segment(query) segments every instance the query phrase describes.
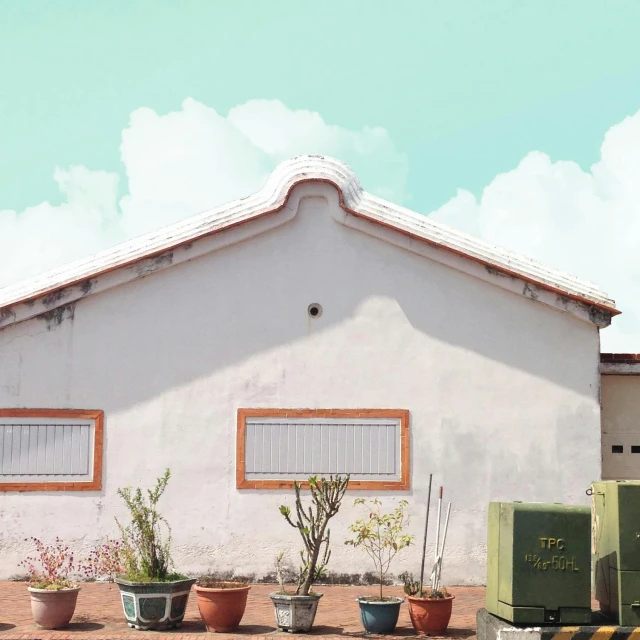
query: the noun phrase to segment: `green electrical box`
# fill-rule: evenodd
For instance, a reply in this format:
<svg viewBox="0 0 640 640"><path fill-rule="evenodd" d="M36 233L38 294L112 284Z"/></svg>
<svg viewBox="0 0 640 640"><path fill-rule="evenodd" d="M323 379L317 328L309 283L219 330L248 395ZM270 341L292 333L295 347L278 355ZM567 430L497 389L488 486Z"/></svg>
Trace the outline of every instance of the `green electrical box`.
<svg viewBox="0 0 640 640"><path fill-rule="evenodd" d="M599 601L602 612L622 626L640 626L640 482L628 481L605 481L592 483L592 498L594 507L593 528L593 573L595 597Z"/></svg>
<svg viewBox="0 0 640 640"><path fill-rule="evenodd" d="M489 504L488 525L486 610L490 613L516 624L589 624L591 620L591 514L589 507L555 504L508 502L493 502Z"/></svg>

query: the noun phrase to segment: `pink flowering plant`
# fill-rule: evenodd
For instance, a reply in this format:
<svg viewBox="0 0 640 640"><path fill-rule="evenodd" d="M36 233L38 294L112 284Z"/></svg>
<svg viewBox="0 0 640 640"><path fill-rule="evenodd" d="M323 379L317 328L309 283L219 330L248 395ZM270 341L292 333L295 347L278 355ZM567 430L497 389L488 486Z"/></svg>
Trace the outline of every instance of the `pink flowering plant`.
<svg viewBox="0 0 640 640"><path fill-rule="evenodd" d="M75 569L73 553L69 551L69 547L56 537L54 545L46 545L39 539L33 537L25 540L32 541L36 549L36 555L26 557L19 565L25 567L29 576L29 584L32 588L56 591L56 590L73 589L78 586L70 580L69 576Z"/></svg>
<svg viewBox="0 0 640 640"><path fill-rule="evenodd" d="M86 580L101 579L112 582L118 575L125 572L126 556L126 550L125 543L121 540L107 538L105 542L99 544L92 549L86 559L82 560L79 566L79 570Z"/></svg>

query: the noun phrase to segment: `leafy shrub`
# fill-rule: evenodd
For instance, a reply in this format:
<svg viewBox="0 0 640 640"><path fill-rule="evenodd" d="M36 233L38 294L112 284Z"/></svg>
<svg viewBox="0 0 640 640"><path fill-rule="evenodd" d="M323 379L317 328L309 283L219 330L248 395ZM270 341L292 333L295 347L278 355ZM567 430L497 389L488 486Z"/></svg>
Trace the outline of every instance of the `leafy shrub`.
<svg viewBox="0 0 640 640"><path fill-rule="evenodd" d="M27 569L30 586L37 589L58 590L77 588L76 584L69 580L69 576L75 569L73 553L69 551L69 547L56 537L54 545L46 545L39 539L32 537L24 541L32 540L38 555L26 557L19 565Z"/></svg>
<svg viewBox="0 0 640 640"><path fill-rule="evenodd" d="M166 469L164 475L157 479L155 488L147 490L146 498L139 487L134 491L129 487L118 489L118 493L123 499L130 513L131 522L125 527L116 519L122 538L121 555L125 577L132 582L164 582L183 578L183 576L168 572L172 564L170 553L171 530L166 520L158 511L157 504L166 489L170 476L170 470ZM167 534L162 534L163 527Z"/></svg>
<svg viewBox="0 0 640 640"><path fill-rule="evenodd" d="M446 598L450 595L445 588L440 588L435 591L430 587L426 589L423 588L420 593L420 586L419 581L414 579L413 574L405 572L399 575L399 577L403 582L403 587L404 593L410 596L416 596L420 598Z"/></svg>
<svg viewBox="0 0 640 640"><path fill-rule="evenodd" d="M105 578L109 581L113 581L115 577L125 572L125 562L126 558L123 541L107 538L106 541L94 547L86 558L80 562L78 567L85 579L89 580L94 579Z"/></svg>

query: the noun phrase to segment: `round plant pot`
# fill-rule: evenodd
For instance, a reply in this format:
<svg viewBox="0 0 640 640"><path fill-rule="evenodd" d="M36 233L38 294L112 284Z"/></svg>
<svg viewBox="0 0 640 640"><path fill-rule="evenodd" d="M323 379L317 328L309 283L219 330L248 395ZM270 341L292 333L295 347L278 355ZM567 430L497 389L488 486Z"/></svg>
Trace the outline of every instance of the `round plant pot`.
<svg viewBox="0 0 640 640"><path fill-rule="evenodd" d="M72 618L76 607L77 597L80 587L69 589L55 590L39 589L28 587L28 591L30 592L32 613L35 623L43 629L52 630L62 628L67 626Z"/></svg>
<svg viewBox="0 0 640 640"><path fill-rule="evenodd" d="M385 634L392 633L396 627L403 598L393 598L383 601L378 601L367 598L357 598L360 608L360 613L363 626L367 632L377 634Z"/></svg>
<svg viewBox="0 0 640 640"><path fill-rule="evenodd" d="M237 629L245 612L248 593L251 587L238 582L226 582L214 587L195 586L199 611L208 632L231 632Z"/></svg>
<svg viewBox="0 0 640 640"><path fill-rule="evenodd" d="M276 623L280 630L290 632L308 632L312 627L315 617L319 600L323 594L319 593L314 593L306 596L298 595L289 595L277 593L271 593L269 596L274 604Z"/></svg>
<svg viewBox="0 0 640 640"><path fill-rule="evenodd" d="M412 596L408 596L410 618L415 631L419 635L441 635L446 631L452 614L452 603L455 596L452 595L444 598L420 598Z"/></svg>
<svg viewBox="0 0 640 640"><path fill-rule="evenodd" d="M180 626L183 620L191 587L197 579L187 579L168 582L160 582L138 583L116 578L120 591L124 614L129 626L139 630L166 630Z"/></svg>

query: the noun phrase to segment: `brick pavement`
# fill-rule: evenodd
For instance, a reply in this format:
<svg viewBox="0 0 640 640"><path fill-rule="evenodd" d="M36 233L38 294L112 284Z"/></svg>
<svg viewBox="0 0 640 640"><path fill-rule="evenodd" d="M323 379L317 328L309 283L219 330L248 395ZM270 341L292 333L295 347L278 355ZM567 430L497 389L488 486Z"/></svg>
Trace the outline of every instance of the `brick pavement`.
<svg viewBox="0 0 640 640"><path fill-rule="evenodd" d="M53 631L41 631L32 621L29 596L25 583L0 582L0 640L148 640L202 640L213 637L206 632L200 618L194 593L191 594L185 620L181 628L170 632L145 632L129 629L124 621L118 588L115 584L87 583L82 585L74 617L67 630ZM273 606L267 594L277 589L275 585L254 585L250 591L246 612L239 630L236 634L216 634L221 640L280 637L287 640L312 636L319 638L364 637L356 596L375 594L375 587L351 586L318 586L317 590L323 593L312 633L298 636L280 632L275 629ZM476 611L484 606L485 589L480 587L460 587L450 589L456 597L448 637L464 639L474 635ZM406 603L402 605L396 635L385 638L414 636ZM400 587L387 587L388 595L402 595Z"/></svg>

